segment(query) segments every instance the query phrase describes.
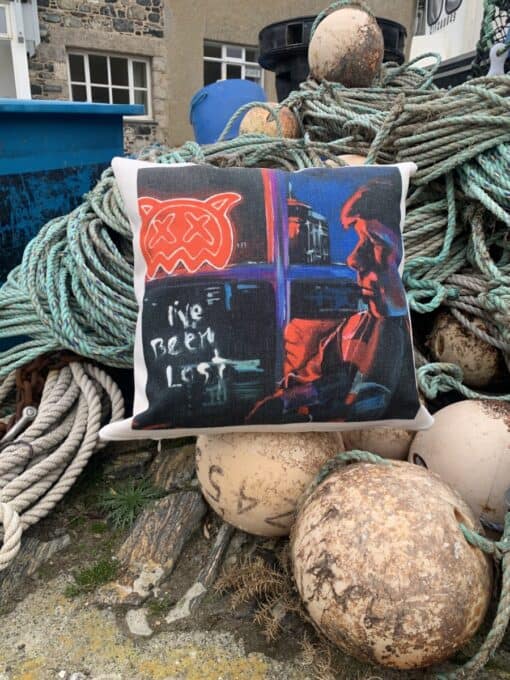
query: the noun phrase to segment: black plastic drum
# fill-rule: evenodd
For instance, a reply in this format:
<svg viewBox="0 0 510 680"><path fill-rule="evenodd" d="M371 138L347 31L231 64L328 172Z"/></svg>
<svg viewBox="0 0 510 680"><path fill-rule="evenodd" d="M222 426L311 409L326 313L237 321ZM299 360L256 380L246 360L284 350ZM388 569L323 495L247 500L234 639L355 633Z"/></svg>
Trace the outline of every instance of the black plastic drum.
<svg viewBox="0 0 510 680"><path fill-rule="evenodd" d="M271 24L262 29L259 34L259 44L260 52L259 63L263 68L275 72L276 78L276 88L278 100L282 101L291 91L297 89L300 83L307 78L309 71L307 55L311 31L315 16L305 16ZM405 27L397 22L381 18L376 19L383 33L385 49L384 56L385 63L391 61L401 64L404 60L405 41L407 34Z"/></svg>

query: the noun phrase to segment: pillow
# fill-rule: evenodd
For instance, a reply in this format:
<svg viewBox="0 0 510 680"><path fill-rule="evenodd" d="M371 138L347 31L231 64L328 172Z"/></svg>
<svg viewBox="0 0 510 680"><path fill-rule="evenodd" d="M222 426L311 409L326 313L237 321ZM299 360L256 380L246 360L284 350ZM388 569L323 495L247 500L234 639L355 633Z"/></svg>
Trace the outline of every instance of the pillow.
<svg viewBox="0 0 510 680"><path fill-rule="evenodd" d="M415 164L314 169L291 172L270 169L218 168L206 165L165 165L115 158L113 168L133 230L135 262L134 282L139 311L134 350L135 396L133 417L104 427L100 435L106 439L161 438L235 431L325 431L384 425L418 430L431 425L432 419L419 401L415 377L410 319L401 274L403 266L402 229L409 178Z"/></svg>

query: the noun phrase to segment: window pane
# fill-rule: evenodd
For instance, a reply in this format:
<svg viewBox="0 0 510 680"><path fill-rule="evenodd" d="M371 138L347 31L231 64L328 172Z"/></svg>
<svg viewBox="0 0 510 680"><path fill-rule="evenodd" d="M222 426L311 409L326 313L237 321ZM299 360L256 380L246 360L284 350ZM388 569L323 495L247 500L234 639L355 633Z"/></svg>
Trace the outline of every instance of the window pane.
<svg viewBox="0 0 510 680"><path fill-rule="evenodd" d="M117 104L129 104L129 89L112 88L112 103Z"/></svg>
<svg viewBox="0 0 510 680"><path fill-rule="evenodd" d="M85 78L84 59L83 55L69 54L69 60L71 81L85 82Z"/></svg>
<svg viewBox="0 0 510 680"><path fill-rule="evenodd" d="M426 29L426 21L425 0L418 0L415 29L415 35L422 36L420 35L425 35Z"/></svg>
<svg viewBox="0 0 510 680"><path fill-rule="evenodd" d="M86 90L86 89L85 85L72 85L72 100L75 101L87 101Z"/></svg>
<svg viewBox="0 0 510 680"><path fill-rule="evenodd" d="M111 57L110 60L111 77L111 81L113 85L128 85L128 63L127 59L121 58Z"/></svg>
<svg viewBox="0 0 510 680"><path fill-rule="evenodd" d="M245 77L248 79L253 79L260 80L261 74L261 69L256 67L250 66L246 66L245 71Z"/></svg>
<svg viewBox="0 0 510 680"><path fill-rule="evenodd" d="M447 13L451 13L459 9L460 5L462 4L462 0L446 0L446 11Z"/></svg>
<svg viewBox="0 0 510 680"><path fill-rule="evenodd" d="M90 79L92 83L99 83L108 84L107 58L105 56L93 55L89 55Z"/></svg>
<svg viewBox="0 0 510 680"><path fill-rule="evenodd" d="M91 89L92 101L99 103L109 103L109 91L107 87L94 87L94 85Z"/></svg>
<svg viewBox="0 0 510 680"><path fill-rule="evenodd" d="M147 92L142 90L135 90L134 95L134 103L137 104L141 104L145 106L145 114L143 115L148 115L147 96Z"/></svg>
<svg viewBox="0 0 510 680"><path fill-rule="evenodd" d="M441 15L443 4L443 0L428 0L427 7L427 17L428 25L431 26L435 24L439 19Z"/></svg>
<svg viewBox="0 0 510 680"><path fill-rule="evenodd" d="M222 54L221 53L221 45L210 43L204 43L204 56L209 57L221 58Z"/></svg>
<svg viewBox="0 0 510 680"><path fill-rule="evenodd" d="M243 56L243 48L239 47L228 46L226 50L227 56L233 58L241 59Z"/></svg>
<svg viewBox="0 0 510 680"><path fill-rule="evenodd" d="M233 78L241 78L241 66L239 65L227 64L227 77L228 79Z"/></svg>
<svg viewBox="0 0 510 680"><path fill-rule="evenodd" d="M7 34L7 15L6 8L1 6L0 7L0 34Z"/></svg>
<svg viewBox="0 0 510 680"><path fill-rule="evenodd" d="M221 79L221 62L212 62L204 61L204 86L215 82Z"/></svg>
<svg viewBox="0 0 510 680"><path fill-rule="evenodd" d="M146 70L146 62L133 61L133 78L135 87L147 87Z"/></svg>
<svg viewBox="0 0 510 680"><path fill-rule="evenodd" d="M258 54L257 50L247 48L246 51L246 61L251 62L257 63L258 61Z"/></svg>

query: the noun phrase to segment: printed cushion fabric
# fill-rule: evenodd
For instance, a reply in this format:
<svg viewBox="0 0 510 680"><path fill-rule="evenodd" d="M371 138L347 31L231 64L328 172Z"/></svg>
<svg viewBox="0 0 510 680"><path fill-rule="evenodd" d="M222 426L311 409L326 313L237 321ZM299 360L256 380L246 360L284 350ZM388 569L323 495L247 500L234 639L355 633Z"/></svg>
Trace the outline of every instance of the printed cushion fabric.
<svg viewBox="0 0 510 680"><path fill-rule="evenodd" d="M430 426L433 420L419 401L415 377L410 319L401 274L403 267L402 229L409 178L415 164L314 169L291 172L268 169L220 168L204 165L162 165L117 158L112 165L133 230L135 266L134 283L139 309L134 358L135 396L133 417L104 427L100 435L105 439L159 438L232 431L306 431L341 430L384 425L418 430Z"/></svg>

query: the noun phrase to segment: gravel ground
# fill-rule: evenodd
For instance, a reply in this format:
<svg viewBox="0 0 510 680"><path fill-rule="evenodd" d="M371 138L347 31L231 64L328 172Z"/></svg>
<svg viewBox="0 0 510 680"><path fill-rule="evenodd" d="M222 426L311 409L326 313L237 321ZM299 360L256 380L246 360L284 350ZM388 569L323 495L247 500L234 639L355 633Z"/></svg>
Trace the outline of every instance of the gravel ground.
<svg viewBox="0 0 510 680"><path fill-rule="evenodd" d="M62 577L58 577L29 595L11 613L0 617L0 680L240 680L304 680L307 676L306 672L296 664L275 661L260 653L245 653L243 646L232 634L209 631L182 633L163 632L150 639L132 639L117 622L114 612L107 609L101 610L88 602L85 595L69 601L63 594L68 581Z"/></svg>

